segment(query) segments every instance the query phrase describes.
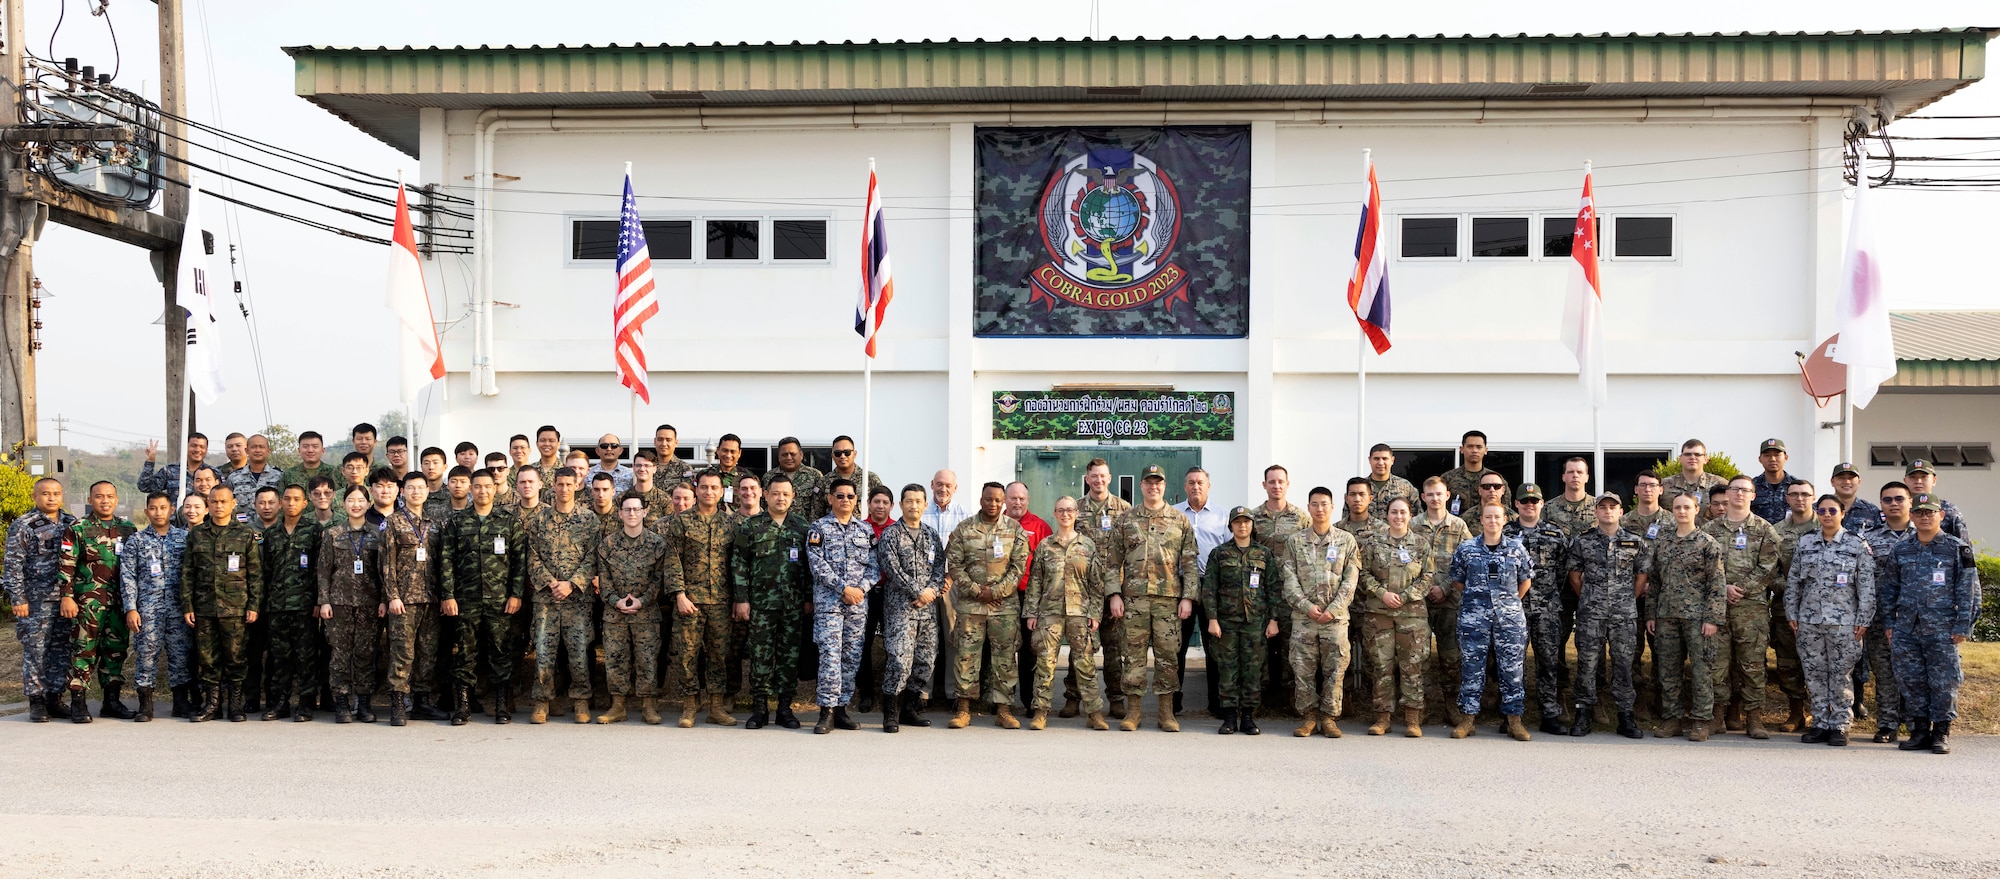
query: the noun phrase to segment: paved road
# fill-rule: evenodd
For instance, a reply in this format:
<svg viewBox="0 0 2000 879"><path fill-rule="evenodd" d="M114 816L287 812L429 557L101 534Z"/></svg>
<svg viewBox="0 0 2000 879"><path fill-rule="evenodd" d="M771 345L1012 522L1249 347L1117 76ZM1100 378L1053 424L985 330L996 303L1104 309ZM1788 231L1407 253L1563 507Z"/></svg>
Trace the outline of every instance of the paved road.
<svg viewBox="0 0 2000 879"><path fill-rule="evenodd" d="M0 719L0 748L11 757L0 814L0 876L548 876L699 875L1050 876L1767 877L2000 876L2000 739L1963 739L1952 757L1906 754L1867 744L1842 749L1724 736L1704 744L1610 737L1514 743L1485 728L1471 740L1355 736L1339 740L1214 735L1212 721L1191 722L1183 734L1091 732L1068 720L1040 733L991 729L835 732L625 726L336 726L328 722L30 724L20 714Z"/></svg>

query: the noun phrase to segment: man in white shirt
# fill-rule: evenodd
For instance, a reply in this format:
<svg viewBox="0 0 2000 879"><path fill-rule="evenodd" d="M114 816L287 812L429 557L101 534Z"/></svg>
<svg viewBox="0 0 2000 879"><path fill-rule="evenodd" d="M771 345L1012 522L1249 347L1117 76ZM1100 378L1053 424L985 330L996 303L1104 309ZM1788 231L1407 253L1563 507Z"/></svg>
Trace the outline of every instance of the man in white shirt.
<svg viewBox="0 0 2000 879"><path fill-rule="evenodd" d="M943 469L936 472L930 482L931 500L925 507L922 521L935 530L941 541L948 543L952 531L970 515L970 511L954 499L958 478L953 470ZM950 632L948 627L940 625L936 663L930 680L934 682L930 708L944 709L957 695L948 691L952 689L951 677L943 672L953 667ZM946 582L947 594L952 586L948 576Z"/></svg>
<svg viewBox="0 0 2000 879"><path fill-rule="evenodd" d="M1210 478L1206 471L1197 466L1187 469L1184 479L1185 501L1173 506L1187 518L1194 530L1197 546L1197 566L1203 573L1210 552L1217 546L1232 539L1228 519L1228 510L1208 505ZM1188 667L1186 656L1194 632L1206 632L1209 618L1206 608L1197 600L1192 614L1181 621L1182 643L1179 654L1179 666L1183 671L1182 690L1174 694L1176 715L1184 713L1185 671ZM1205 661L1204 678L1207 701L1205 705L1212 714L1219 705L1218 676L1215 667ZM1205 655L1210 642L1204 637L1203 642Z"/></svg>

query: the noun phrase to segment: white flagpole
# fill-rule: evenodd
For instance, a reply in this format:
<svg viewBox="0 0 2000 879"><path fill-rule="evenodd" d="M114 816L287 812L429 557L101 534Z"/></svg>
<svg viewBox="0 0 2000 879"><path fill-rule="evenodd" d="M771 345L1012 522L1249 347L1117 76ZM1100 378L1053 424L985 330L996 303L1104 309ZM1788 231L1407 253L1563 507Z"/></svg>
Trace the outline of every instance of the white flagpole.
<svg viewBox="0 0 2000 879"><path fill-rule="evenodd" d="M871 291L864 290L864 300L869 303L865 316L868 334L864 342L864 418L859 477L862 484L857 486L857 496L863 498L864 507L868 487L866 483L872 449L872 358L868 353L868 346L873 343L878 327L876 320L877 309L873 305L872 300L866 294ZM875 160L872 156L869 161L870 179L874 181L875 169ZM870 220L864 203L863 234L867 234L866 227ZM864 262L870 255L863 253ZM861 267L866 271L868 266Z"/></svg>
<svg viewBox="0 0 2000 879"><path fill-rule="evenodd" d="M1607 490L1605 479L1604 450L1601 434L1601 406L1593 394L1592 399L1593 421L1593 443L1594 455L1592 472L1596 485L1593 495L1600 495ZM1595 291L1600 303L1597 313L1600 328L1603 319L1602 310L1601 284L1602 278L1601 272L1598 277L1599 289ZM1604 352L1600 349L1593 352L1596 361L1592 366L1601 371ZM1587 159L1584 166L1586 182L1590 180L1592 175L1592 162ZM1593 198L1592 211L1592 223L1596 222L1596 206ZM1601 328L1598 335L1601 340Z"/></svg>
<svg viewBox="0 0 2000 879"><path fill-rule="evenodd" d="M1359 460L1359 473L1369 473L1366 433L1366 360L1369 341L1357 318L1357 380L1356 453ZM1372 149L1364 149L1363 182L1365 187L1371 164Z"/></svg>
<svg viewBox="0 0 2000 879"><path fill-rule="evenodd" d="M188 481L191 477L186 455L191 436L191 425L194 413L191 387L184 367L184 377L182 393L183 401L183 410L180 437L180 447L181 455L179 483L176 493L177 506L185 499ZM189 528L197 523L189 522ZM186 342L184 338L181 343L185 347ZM199 230L195 230L195 234L199 234Z"/></svg>

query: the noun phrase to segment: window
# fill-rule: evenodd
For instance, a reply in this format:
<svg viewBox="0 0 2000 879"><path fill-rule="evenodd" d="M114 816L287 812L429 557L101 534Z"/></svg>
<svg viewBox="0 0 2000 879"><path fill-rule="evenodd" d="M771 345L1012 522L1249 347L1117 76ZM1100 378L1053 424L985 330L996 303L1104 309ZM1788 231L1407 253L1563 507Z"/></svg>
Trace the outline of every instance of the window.
<svg viewBox="0 0 2000 879"><path fill-rule="evenodd" d="M1593 495L1608 490L1618 494L1630 504L1633 489L1639 472L1650 472L1655 464L1662 460L1674 460L1676 452L1670 451L1608 451L1604 453L1606 473L1600 476L1593 471L1585 489ZM1533 453L1536 470L1536 482L1542 489L1546 498L1554 499L1564 492L1562 475L1566 460L1571 457L1582 457L1587 463L1593 459L1594 452L1588 448L1575 451L1537 451ZM1488 467L1492 466L1492 455L1488 454Z"/></svg>
<svg viewBox="0 0 2000 879"><path fill-rule="evenodd" d="M617 256L617 237L619 224L618 220L575 220L572 225L571 260L614 260ZM654 260L691 260L691 222L686 220L642 221L650 258Z"/></svg>
<svg viewBox="0 0 2000 879"><path fill-rule="evenodd" d="M807 260L818 261L827 259L827 222L823 220L774 220L772 224L773 260Z"/></svg>
<svg viewBox="0 0 2000 879"><path fill-rule="evenodd" d="M1894 444L1872 445L1870 449L1870 466L1886 468L1903 468L1919 458L1939 468L1957 468L1986 469L1991 467L1995 460L1990 443L1935 443L1902 445Z"/></svg>
<svg viewBox="0 0 2000 879"><path fill-rule="evenodd" d="M1566 258L1572 255L1574 237L1575 221L1574 217L1544 216L1542 220L1542 256L1546 258ZM1598 235L1598 241L1602 242L1602 218L1595 218Z"/></svg>
<svg viewBox="0 0 2000 879"><path fill-rule="evenodd" d="M1529 244L1529 219L1525 217L1473 217L1472 222L1472 257L1526 258L1530 255Z"/></svg>
<svg viewBox="0 0 2000 879"><path fill-rule="evenodd" d="M1402 258L1441 258L1452 259L1458 257L1458 219L1454 217L1408 217L1402 219L1400 254Z"/></svg>
<svg viewBox="0 0 2000 879"><path fill-rule="evenodd" d="M759 256L759 221L754 219L742 220L706 220L706 260L757 260Z"/></svg>
<svg viewBox="0 0 2000 879"><path fill-rule="evenodd" d="M1670 258L1674 256L1673 217L1614 217L1615 241L1614 255L1618 258Z"/></svg>

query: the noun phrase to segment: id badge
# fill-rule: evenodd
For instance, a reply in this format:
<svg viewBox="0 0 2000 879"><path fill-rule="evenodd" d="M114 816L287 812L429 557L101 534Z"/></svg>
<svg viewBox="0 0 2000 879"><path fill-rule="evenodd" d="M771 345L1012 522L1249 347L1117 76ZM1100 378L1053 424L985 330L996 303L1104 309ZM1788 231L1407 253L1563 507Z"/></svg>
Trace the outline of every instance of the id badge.
<svg viewBox="0 0 2000 879"><path fill-rule="evenodd" d="M415 551L415 561L421 563L427 561L427 548L423 546L418 546Z"/></svg>
<svg viewBox="0 0 2000 879"><path fill-rule="evenodd" d="M364 562L360 558L353 561L353 573L357 575L361 575L365 573Z"/></svg>
<svg viewBox="0 0 2000 879"><path fill-rule="evenodd" d="M493 547L493 555L504 555L506 552L507 545L504 537L495 537Z"/></svg>
<svg viewBox="0 0 2000 879"><path fill-rule="evenodd" d="M1838 572L1836 578L1837 585L1844 586L1849 585L1849 574L1845 572Z"/></svg>
<svg viewBox="0 0 2000 879"><path fill-rule="evenodd" d="M150 574L153 576L159 576L163 575L163 567L160 561L154 561L150 563Z"/></svg>
<svg viewBox="0 0 2000 879"><path fill-rule="evenodd" d="M1005 558L1006 554L1006 548L996 536L992 545L992 557L997 560Z"/></svg>
<svg viewBox="0 0 2000 879"><path fill-rule="evenodd" d="M1450 501L1449 510L1450 514L1457 515L1461 512L1461 500L1455 497Z"/></svg>
<svg viewBox="0 0 2000 879"><path fill-rule="evenodd" d="M1734 548L1739 550L1747 548L1747 538L1744 532L1740 531L1736 533L1733 543Z"/></svg>
<svg viewBox="0 0 2000 879"><path fill-rule="evenodd" d="M310 566L309 555L305 553L300 553L298 561L298 567L301 569L306 569Z"/></svg>
<svg viewBox="0 0 2000 879"><path fill-rule="evenodd" d="M733 487L725 487L724 490L723 502L726 504L733 504Z"/></svg>
<svg viewBox="0 0 2000 879"><path fill-rule="evenodd" d="M788 561L796 563L799 559L799 551L797 547L788 547Z"/></svg>
<svg viewBox="0 0 2000 879"><path fill-rule="evenodd" d="M1329 545L1326 551L1325 558L1328 563L1335 563L1338 559L1338 552L1336 547Z"/></svg>
<svg viewBox="0 0 2000 879"><path fill-rule="evenodd" d="M1648 525L1646 535L1648 539L1658 539L1659 524L1655 522Z"/></svg>
<svg viewBox="0 0 2000 879"><path fill-rule="evenodd" d="M1399 548L1399 562L1405 564L1410 563L1411 559L1410 553L1408 552L1407 548Z"/></svg>
<svg viewBox="0 0 2000 879"><path fill-rule="evenodd" d="M1112 527L1112 517L1109 515L1103 515L1100 519L1100 530L1108 532Z"/></svg>
<svg viewBox="0 0 2000 879"><path fill-rule="evenodd" d="M1248 584L1248 588L1253 589L1259 589L1261 581L1261 572L1253 571L1249 575Z"/></svg>
<svg viewBox="0 0 2000 879"><path fill-rule="evenodd" d="M1932 572L1931 580L1932 584L1941 586L1946 584L1946 571L1939 569Z"/></svg>
<svg viewBox="0 0 2000 879"><path fill-rule="evenodd" d="M114 554L122 553L122 547L123 537L113 539Z"/></svg>
<svg viewBox="0 0 2000 879"><path fill-rule="evenodd" d="M238 572L240 568L240 556L233 554L227 555L226 566L227 572L232 573Z"/></svg>

